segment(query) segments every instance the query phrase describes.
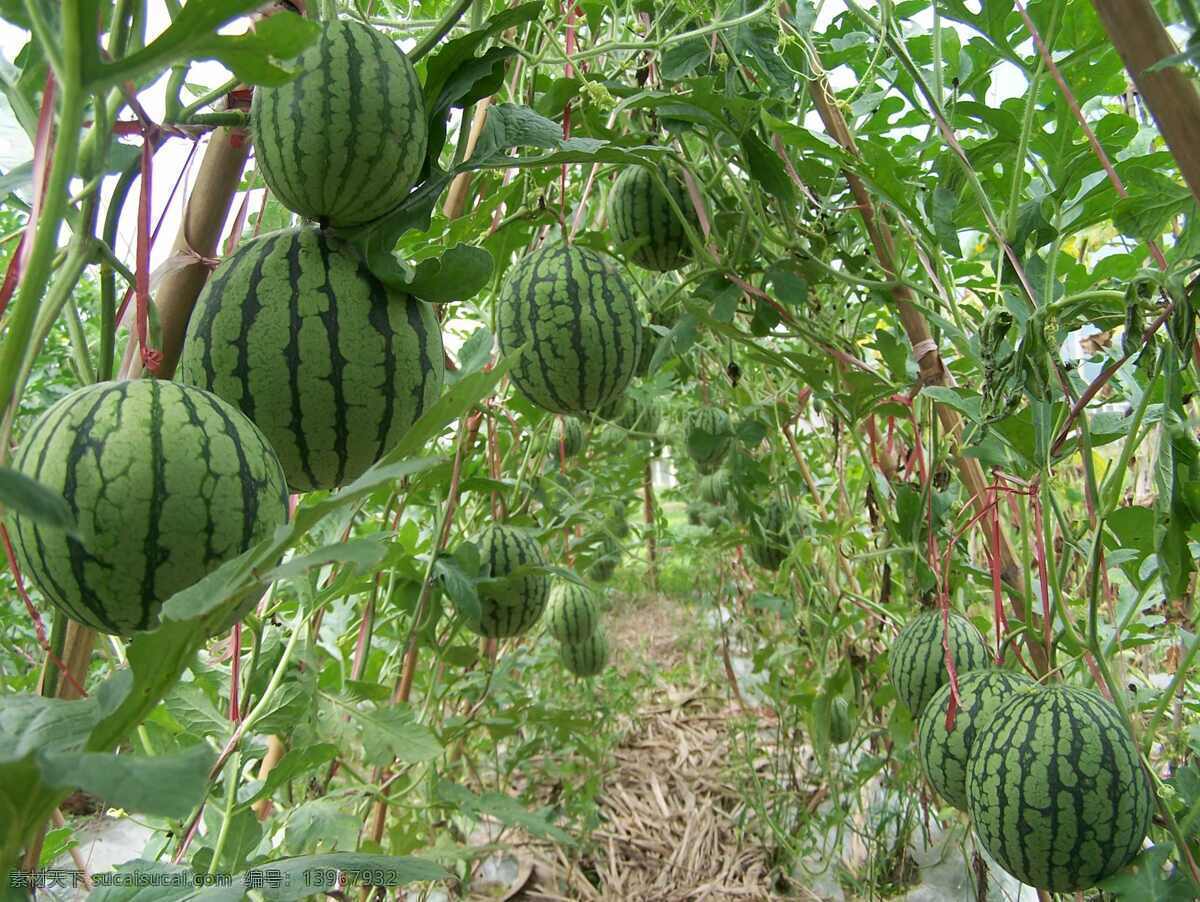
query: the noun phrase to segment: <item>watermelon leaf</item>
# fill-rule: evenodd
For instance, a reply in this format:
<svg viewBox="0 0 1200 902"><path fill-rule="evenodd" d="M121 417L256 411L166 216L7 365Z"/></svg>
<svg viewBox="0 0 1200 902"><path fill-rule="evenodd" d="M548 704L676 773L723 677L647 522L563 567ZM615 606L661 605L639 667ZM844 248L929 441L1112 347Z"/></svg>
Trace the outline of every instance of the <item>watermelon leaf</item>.
<svg viewBox="0 0 1200 902"><path fill-rule="evenodd" d="M448 249L441 257L424 259L416 265L415 271L407 281L392 286L425 301L436 303L467 300L475 295L489 282L493 269L493 261L490 253L485 249L463 244L458 244Z"/></svg>
<svg viewBox="0 0 1200 902"><path fill-rule="evenodd" d="M1123 871L1100 882L1099 887L1111 893L1119 900L1137 900L1141 902L1181 902L1195 898L1193 887L1181 869L1173 868L1169 871L1164 868L1173 848L1169 845L1155 845L1145 850Z"/></svg>
<svg viewBox="0 0 1200 902"><path fill-rule="evenodd" d="M0 505L45 526L67 531L71 535L77 535L75 517L63 496L16 470L6 467L0 467Z"/></svg>

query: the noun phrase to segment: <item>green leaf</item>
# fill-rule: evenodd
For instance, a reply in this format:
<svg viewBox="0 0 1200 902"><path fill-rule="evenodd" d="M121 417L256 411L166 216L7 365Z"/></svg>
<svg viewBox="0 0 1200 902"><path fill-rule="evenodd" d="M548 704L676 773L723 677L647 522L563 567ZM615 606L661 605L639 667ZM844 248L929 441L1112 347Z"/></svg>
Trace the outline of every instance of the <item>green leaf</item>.
<svg viewBox="0 0 1200 902"><path fill-rule="evenodd" d="M408 709L397 707L385 707L369 710L356 706L345 708L362 729L362 738L364 746L364 760L371 764L390 764L394 758L403 763L413 764L433 760L443 753L442 745L429 729L416 721Z"/></svg>
<svg viewBox="0 0 1200 902"><path fill-rule="evenodd" d="M240 902L246 898L245 887L240 879L235 878L230 887L204 886L204 875L196 872L192 868L182 865L136 859L116 866L113 870L118 875L127 875L128 879L114 879L111 885L98 886L87 896L88 902Z"/></svg>
<svg viewBox="0 0 1200 902"><path fill-rule="evenodd" d="M468 621L478 620L481 616L481 607L474 579L463 571L455 557L443 554L438 556L434 563L434 571L442 588L450 598L457 612Z"/></svg>
<svg viewBox="0 0 1200 902"><path fill-rule="evenodd" d="M338 755L338 747L329 743L318 743L291 749L283 756L261 784L247 798L240 800L242 807L247 807L264 798L270 798L281 786L335 759Z"/></svg>
<svg viewBox="0 0 1200 902"><path fill-rule="evenodd" d="M286 580L302 574L311 569L334 563L351 564L361 572L372 571L382 562L388 551L387 537L383 532L356 537L327 546L299 557L292 558L267 573L263 578L267 581Z"/></svg>
<svg viewBox="0 0 1200 902"><path fill-rule="evenodd" d="M753 131L747 131L741 138L742 149L751 177L760 183L768 195L779 199L781 203L791 206L796 203L795 188L787 173L782 160L776 152L767 145Z"/></svg>
<svg viewBox="0 0 1200 902"><path fill-rule="evenodd" d="M67 502L61 495L18 471L7 467L0 467L0 505L46 527L63 530L72 535L77 535L75 518Z"/></svg>
<svg viewBox="0 0 1200 902"><path fill-rule="evenodd" d="M391 287L432 303L444 303L467 300L474 296L488 283L494 268L491 254L485 249L462 244L458 244L448 249L441 257L430 258L420 261L410 278L400 282L390 282Z"/></svg>
<svg viewBox="0 0 1200 902"><path fill-rule="evenodd" d="M1196 213L1195 202L1188 187L1160 172L1146 167L1137 167L1127 171L1129 196L1118 199L1112 213L1112 224L1123 234L1136 238L1157 239L1172 219L1185 212Z"/></svg>
<svg viewBox="0 0 1200 902"><path fill-rule="evenodd" d="M208 784L208 773L216 758L215 752L202 742L182 752L149 757L125 754L89 753L64 753L47 755L41 766L43 777L49 785L62 789L82 789L104 799L113 805L134 812L178 819L186 818L205 797Z"/></svg>
<svg viewBox="0 0 1200 902"><path fill-rule="evenodd" d="M351 852L339 852L282 859L257 866L241 878L245 887L258 886L266 902L293 902L338 890L342 874L350 884L362 883L369 879L371 883L384 886L400 886L412 883L448 879L453 876L437 864L423 859ZM251 874L261 875L265 881L259 879Z"/></svg>
<svg viewBox="0 0 1200 902"><path fill-rule="evenodd" d="M490 361L495 338L486 326L481 326L463 343L458 355L458 372L454 375L458 378L480 371Z"/></svg>
<svg viewBox="0 0 1200 902"><path fill-rule="evenodd" d="M1168 860L1175 848L1170 845L1157 845L1145 850L1123 871L1101 882L1098 887L1111 893L1119 900L1127 900L1139 902L1185 902L1196 898L1191 882L1179 867L1167 867Z"/></svg>

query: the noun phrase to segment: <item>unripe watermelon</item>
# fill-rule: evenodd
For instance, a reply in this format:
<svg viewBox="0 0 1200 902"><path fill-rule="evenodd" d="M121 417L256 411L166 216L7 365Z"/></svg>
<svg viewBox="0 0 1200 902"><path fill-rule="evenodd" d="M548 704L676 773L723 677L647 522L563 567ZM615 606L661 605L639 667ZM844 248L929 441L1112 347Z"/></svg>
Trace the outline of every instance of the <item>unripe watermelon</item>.
<svg viewBox="0 0 1200 902"><path fill-rule="evenodd" d="M719 505L724 504L728 498L730 490L729 475L724 469L704 476L698 482L698 491L701 498L710 504Z"/></svg>
<svg viewBox="0 0 1200 902"><path fill-rule="evenodd" d="M656 434L661 423L661 408L657 402L652 399L647 399L636 395L628 394L625 399L625 403L616 424L627 431L647 435L652 435Z"/></svg>
<svg viewBox="0 0 1200 902"><path fill-rule="evenodd" d="M180 381L208 389L239 408L263 430L278 454L291 488L296 491L333 488L355 479L399 441L424 410L437 399L443 386L444 358L439 325L429 305L387 289L368 270L352 247L308 227L278 232L247 242L217 268L200 295L189 324L178 376Z"/></svg>
<svg viewBox="0 0 1200 902"><path fill-rule="evenodd" d="M641 379L648 375L661 336L652 328L650 323L643 322L642 329L643 340L641 350L635 370L635 377Z"/></svg>
<svg viewBox="0 0 1200 902"><path fill-rule="evenodd" d="M778 570L791 551L799 535L797 514L788 503L780 499L773 499L761 514L752 520L749 527L749 549L751 557L760 566L771 571Z"/></svg>
<svg viewBox="0 0 1200 902"><path fill-rule="evenodd" d="M622 395L633 376L642 345L642 323L630 288L607 256L579 246L549 245L527 255L511 267L497 302L498 339L501 352L507 354L529 345L510 372L513 383L533 403L554 413L583 414L595 412Z"/></svg>
<svg viewBox="0 0 1200 902"><path fill-rule="evenodd" d="M577 455L583 449L585 438L582 424L576 419L572 417L559 417L554 433L554 443L552 451L556 458L561 448L562 454L568 458Z"/></svg>
<svg viewBox="0 0 1200 902"><path fill-rule="evenodd" d="M919 717L932 697L948 680L942 644L943 634L942 613L938 610L928 610L917 617L904 628L895 640L889 653L889 674L898 697L915 717ZM949 612L949 646L958 676L990 666L988 646L981 634L964 616Z"/></svg>
<svg viewBox="0 0 1200 902"><path fill-rule="evenodd" d="M933 696L921 716L918 743L918 750L923 768L932 786L948 803L962 810L966 810L966 771L976 736L1002 703L1020 691L1035 687L1037 683L1023 674L999 669L987 668L962 675L958 680L960 703L957 708L953 730L947 732L945 724L951 696L951 687L948 681Z"/></svg>
<svg viewBox="0 0 1200 902"><path fill-rule="evenodd" d="M686 452L702 474L716 472L732 445L733 433L732 424L727 414L721 409L710 407L702 407L694 410L688 414L684 424L684 438Z"/></svg>
<svg viewBox="0 0 1200 902"><path fill-rule="evenodd" d="M598 628L578 643L564 643L560 650L560 658L566 669L577 676L587 678L599 674L608 662L609 650L606 635L602 629Z"/></svg>
<svg viewBox="0 0 1200 902"><path fill-rule="evenodd" d="M702 505L694 501L689 501L686 506L686 513L688 524L695 526L701 526L703 521L702 518L706 505Z"/></svg>
<svg viewBox="0 0 1200 902"><path fill-rule="evenodd" d="M1123 868L1136 856L1150 827L1154 804L1154 790L1142 766L1137 748L1116 708L1092 690L1063 686L1019 693L1003 702L977 734L967 768L967 805L981 843L1002 867L1022 882L1047 891L1070 892L1088 888Z"/></svg>
<svg viewBox="0 0 1200 902"><path fill-rule="evenodd" d="M467 626L482 637L505 638L524 634L536 624L545 609L550 589L548 576L543 573L526 573L511 580L501 588L481 589L479 593L480 619L467 618ZM479 542L481 555L481 575L501 580L524 566L546 566L540 545L524 531L501 525L490 525L482 534Z"/></svg>
<svg viewBox="0 0 1200 902"><path fill-rule="evenodd" d="M697 221L694 206L681 179L662 165L657 169L667 188L664 192L649 167L627 167L617 178L608 198L607 211L613 243L619 245L635 241L641 242L629 255L630 261L643 268L663 272L679 268L687 262L691 254L690 244L681 219L672 207L668 197L672 198L687 222L694 227Z"/></svg>
<svg viewBox="0 0 1200 902"><path fill-rule="evenodd" d="M606 582L612 578L619 563L621 554L621 547L612 537L605 535L601 541L600 546L588 570L588 575L597 582Z"/></svg>
<svg viewBox="0 0 1200 902"><path fill-rule="evenodd" d="M551 588L546 615L547 627L554 638L563 643L580 643L595 631L599 618L599 613L591 592L588 588L573 582L558 582Z"/></svg>
<svg viewBox="0 0 1200 902"><path fill-rule="evenodd" d="M396 208L412 188L422 168L427 148L427 122L421 85L407 56L393 43L370 26L344 19L326 25L319 39L296 58L297 76L285 85L255 88L250 116L258 165L269 188L286 207L306 218L339 228L373 221Z"/></svg>
<svg viewBox="0 0 1200 902"><path fill-rule="evenodd" d="M283 472L266 438L243 414L210 393L174 383L148 379L95 384L62 398L34 422L24 437L14 467L64 497L76 520L78 539L10 512L8 526L19 566L48 599L74 621L104 632L124 636L156 626L161 603L270 535L287 520L287 493Z"/></svg>
<svg viewBox="0 0 1200 902"><path fill-rule="evenodd" d="M730 519L730 513L728 505L710 505L705 506L702 510L701 516L702 524L710 529L714 530L728 523Z"/></svg>
<svg viewBox="0 0 1200 902"><path fill-rule="evenodd" d="M853 725L851 719L848 699L841 695L836 695L830 700L829 709L829 739L832 744L839 745L846 743L853 737Z"/></svg>

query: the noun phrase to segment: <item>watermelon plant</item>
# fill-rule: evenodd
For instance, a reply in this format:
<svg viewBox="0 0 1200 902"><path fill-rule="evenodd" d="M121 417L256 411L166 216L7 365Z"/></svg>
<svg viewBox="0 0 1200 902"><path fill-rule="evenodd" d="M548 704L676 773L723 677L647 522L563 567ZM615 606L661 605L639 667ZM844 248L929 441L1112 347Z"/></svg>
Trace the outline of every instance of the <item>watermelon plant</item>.
<svg viewBox="0 0 1200 902"><path fill-rule="evenodd" d="M1200 530L1197 339L1200 169L1190 128L1200 117L1194 0L1077 0L733 3L398 0L14 0L0 4L0 577L0 863L5 897L42 898L59 874L109 900L131 886L241 899L323 897L778 898L830 889L849 898L951 897L988 895L1087 893L1117 902L1200 898L1200 644L1192 627ZM530 841L558 864L505 881L511 846ZM688 867L662 868L663 848Z"/></svg>

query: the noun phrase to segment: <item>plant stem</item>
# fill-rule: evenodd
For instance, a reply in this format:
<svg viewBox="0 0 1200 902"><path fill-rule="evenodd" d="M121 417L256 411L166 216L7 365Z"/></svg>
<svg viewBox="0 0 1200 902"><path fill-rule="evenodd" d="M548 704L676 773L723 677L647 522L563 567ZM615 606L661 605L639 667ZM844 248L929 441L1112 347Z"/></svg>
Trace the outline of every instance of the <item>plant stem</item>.
<svg viewBox="0 0 1200 902"><path fill-rule="evenodd" d="M475 0L455 0L454 4L443 15L435 27L425 34L414 46L408 55L410 60L414 64L433 49L454 27Z"/></svg>
<svg viewBox="0 0 1200 902"><path fill-rule="evenodd" d="M12 306L0 355L0 411L7 411L15 402L14 392L24 359L35 357L39 349L31 346L29 341L40 302L45 291L67 202L70 179L75 172L84 110L84 94L81 81L79 36L81 29L80 0L65 0L62 6L61 62L56 69L60 90L58 127L53 159L42 200L41 214L35 230L27 264ZM6 445L0 448L0 462L7 456ZM38 3L29 3L27 8L38 8Z"/></svg>

